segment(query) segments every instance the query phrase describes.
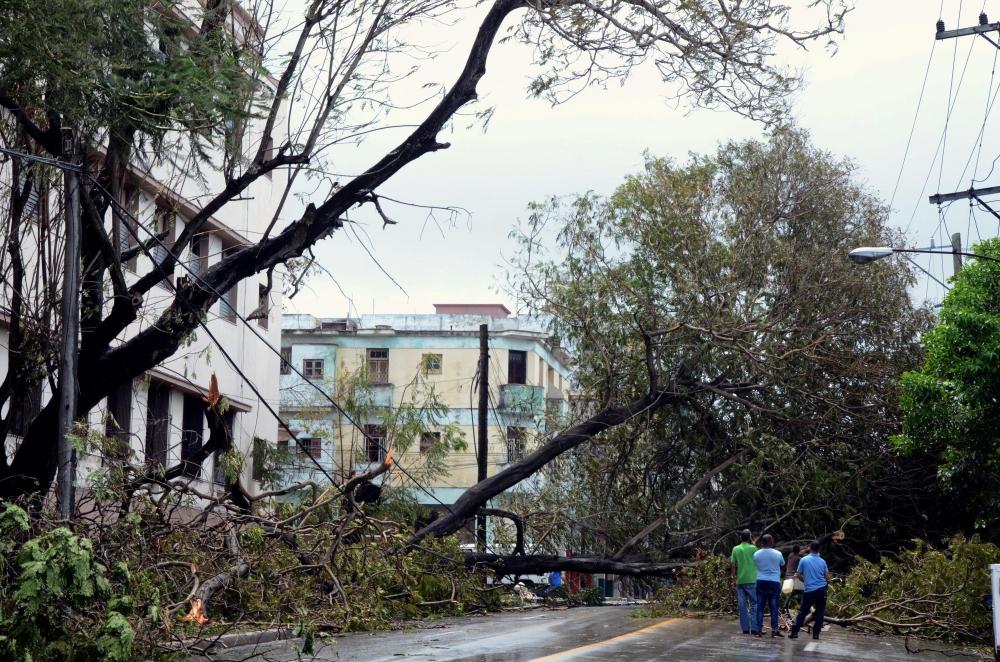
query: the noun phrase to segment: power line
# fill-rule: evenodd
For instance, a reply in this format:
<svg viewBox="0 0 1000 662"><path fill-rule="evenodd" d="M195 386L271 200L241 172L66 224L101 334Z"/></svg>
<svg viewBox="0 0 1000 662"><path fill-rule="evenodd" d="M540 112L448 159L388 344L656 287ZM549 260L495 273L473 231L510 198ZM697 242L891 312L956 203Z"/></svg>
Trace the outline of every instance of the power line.
<svg viewBox="0 0 1000 662"><path fill-rule="evenodd" d="M917 211L923 203L923 197L939 155L940 153L943 164L944 155L942 151L947 130L947 123L945 129L943 129L939 138L938 143L927 172L919 195L908 222L904 231L904 235L908 232L915 218ZM972 48L976 42L972 41L970 45L957 86L954 89L954 96L949 95L949 99L950 103L947 108L947 116L949 119L954 108L963 83L968 64L971 57ZM951 72L953 77L954 71Z"/></svg>
<svg viewBox="0 0 1000 662"><path fill-rule="evenodd" d="M374 442L384 454L388 452L388 447L376 438L369 435L325 390L308 378L296 367L284 358L264 337L260 335L250 322L231 306L233 313L256 337L307 384L314 388L354 427L361 433L366 442ZM249 379L203 322L199 322L206 332L237 372L243 378L269 411L294 440L299 449L304 451L338 491L342 491L333 478L319 462L306 449L292 430L259 392L253 382ZM392 466L398 469L420 490L453 515L454 511L421 483L397 460ZM114 199L107 190L92 178L88 177L109 199L117 208L145 230L163 249L167 248L155 234L150 231ZM178 259L177 264L181 265L194 279L222 299L222 295L184 262ZM169 277L158 262L150 256L153 262L165 277Z"/></svg>
<svg viewBox="0 0 1000 662"><path fill-rule="evenodd" d="M914 114L899 170L889 204L889 208L891 209L900 185L906 162L909 153L924 95L933 57L937 42L936 38L932 43L925 70Z"/></svg>
<svg viewBox="0 0 1000 662"><path fill-rule="evenodd" d="M222 353L226 359L254 393L259 400L291 437L298 448L311 458L313 462L339 492L339 486L327 470L304 446L296 434L274 409L252 381L241 369L222 344L214 335L208 327L207 323L199 317L199 324ZM87 177L94 186L98 188L119 211L133 221L136 227L142 227L160 247L169 250L156 234L147 228L126 209L98 182L88 173ZM161 264L148 250L144 250L150 258L155 268L166 278L170 278L174 274L168 274ZM214 292L221 298L221 294L205 282L183 262L177 261L196 279ZM131 224L125 223L125 227L141 247L143 243ZM235 311L235 307L230 307Z"/></svg>

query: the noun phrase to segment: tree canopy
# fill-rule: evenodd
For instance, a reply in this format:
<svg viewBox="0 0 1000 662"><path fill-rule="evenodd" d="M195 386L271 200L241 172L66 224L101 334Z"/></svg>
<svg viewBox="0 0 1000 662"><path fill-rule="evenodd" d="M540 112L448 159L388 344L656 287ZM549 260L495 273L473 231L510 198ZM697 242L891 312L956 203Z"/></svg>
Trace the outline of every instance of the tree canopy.
<svg viewBox="0 0 1000 662"><path fill-rule="evenodd" d="M1000 263L986 259L971 259L952 280L952 288L944 298L937 324L922 337L926 355L922 368L904 373L901 382L901 404L903 415L903 433L893 439L902 450L913 455L927 454L935 459L941 484L949 490L957 523L963 526L997 532L1000 501L996 487L1000 478L1000 308ZM973 246L973 253L1000 259L1000 239L990 239Z"/></svg>
<svg viewBox="0 0 1000 662"><path fill-rule="evenodd" d="M629 177L610 197L593 194L539 204L518 234L522 246L510 285L528 307L554 316L554 332L573 350L584 412L633 400L654 387L676 395L666 406L651 406L577 450L549 475L547 501L581 548L624 557L633 550L658 557L713 543L736 526L770 530L783 540L811 538L854 522L866 542L904 538L921 525L923 464L898 459L887 439L896 430L898 375L920 361L919 335L928 325L928 311L913 305L907 292L913 277L904 262L894 262L866 272L845 259L848 249L859 244L892 244L897 238L886 224L887 208L857 181L852 163L815 147L803 130L777 129L764 140L724 143L713 156L692 156L685 164L649 157L643 172ZM556 249L545 251L554 235Z"/></svg>

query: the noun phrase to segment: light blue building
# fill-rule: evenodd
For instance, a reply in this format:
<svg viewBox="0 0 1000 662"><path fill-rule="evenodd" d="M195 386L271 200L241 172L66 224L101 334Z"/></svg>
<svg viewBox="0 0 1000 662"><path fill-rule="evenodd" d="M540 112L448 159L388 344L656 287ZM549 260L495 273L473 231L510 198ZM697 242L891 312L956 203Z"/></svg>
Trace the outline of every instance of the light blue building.
<svg viewBox="0 0 1000 662"><path fill-rule="evenodd" d="M568 358L556 338L550 337L545 319L511 315L503 305L436 305L436 314L396 315L363 315L358 318L319 318L311 315L285 314L282 323L282 353L287 363L281 370L281 411L300 441L298 446L284 434L279 434L279 445L287 448L290 459L283 480L325 479L317 464L340 481L353 471L361 472L381 461L390 447L398 466L389 477L390 484L407 485L420 503L443 511L477 480L477 462L475 439L478 408L479 325L489 326L489 381L488 474L492 474L520 458L544 438L547 420L565 410L571 377ZM407 480L405 469L416 475L440 441L463 437L467 448L446 454L443 474L428 482ZM328 400L328 396L354 414L356 426ZM411 438L402 438L400 427L406 421ZM414 419L423 420L419 433L414 433Z"/></svg>

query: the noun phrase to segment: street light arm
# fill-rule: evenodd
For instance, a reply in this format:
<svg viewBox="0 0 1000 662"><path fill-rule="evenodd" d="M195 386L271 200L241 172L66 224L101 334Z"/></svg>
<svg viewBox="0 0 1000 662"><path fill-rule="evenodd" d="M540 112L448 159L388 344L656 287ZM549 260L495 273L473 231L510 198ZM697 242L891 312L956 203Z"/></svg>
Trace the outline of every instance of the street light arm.
<svg viewBox="0 0 1000 662"><path fill-rule="evenodd" d="M930 254L953 255L958 255L972 258L981 259L997 262L1000 262L1000 259L987 255L958 251L943 251L923 249L914 249L894 248L891 250L895 253L917 253Z"/></svg>

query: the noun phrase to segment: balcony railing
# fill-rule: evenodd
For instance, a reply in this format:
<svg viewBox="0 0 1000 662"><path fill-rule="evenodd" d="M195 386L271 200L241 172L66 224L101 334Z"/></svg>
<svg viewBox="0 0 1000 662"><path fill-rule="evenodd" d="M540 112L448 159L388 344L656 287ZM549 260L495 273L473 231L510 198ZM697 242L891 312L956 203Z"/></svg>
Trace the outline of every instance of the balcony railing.
<svg viewBox="0 0 1000 662"><path fill-rule="evenodd" d="M521 384L505 384L500 386L500 408L507 411L529 414L543 414L545 404L544 391L543 387Z"/></svg>

